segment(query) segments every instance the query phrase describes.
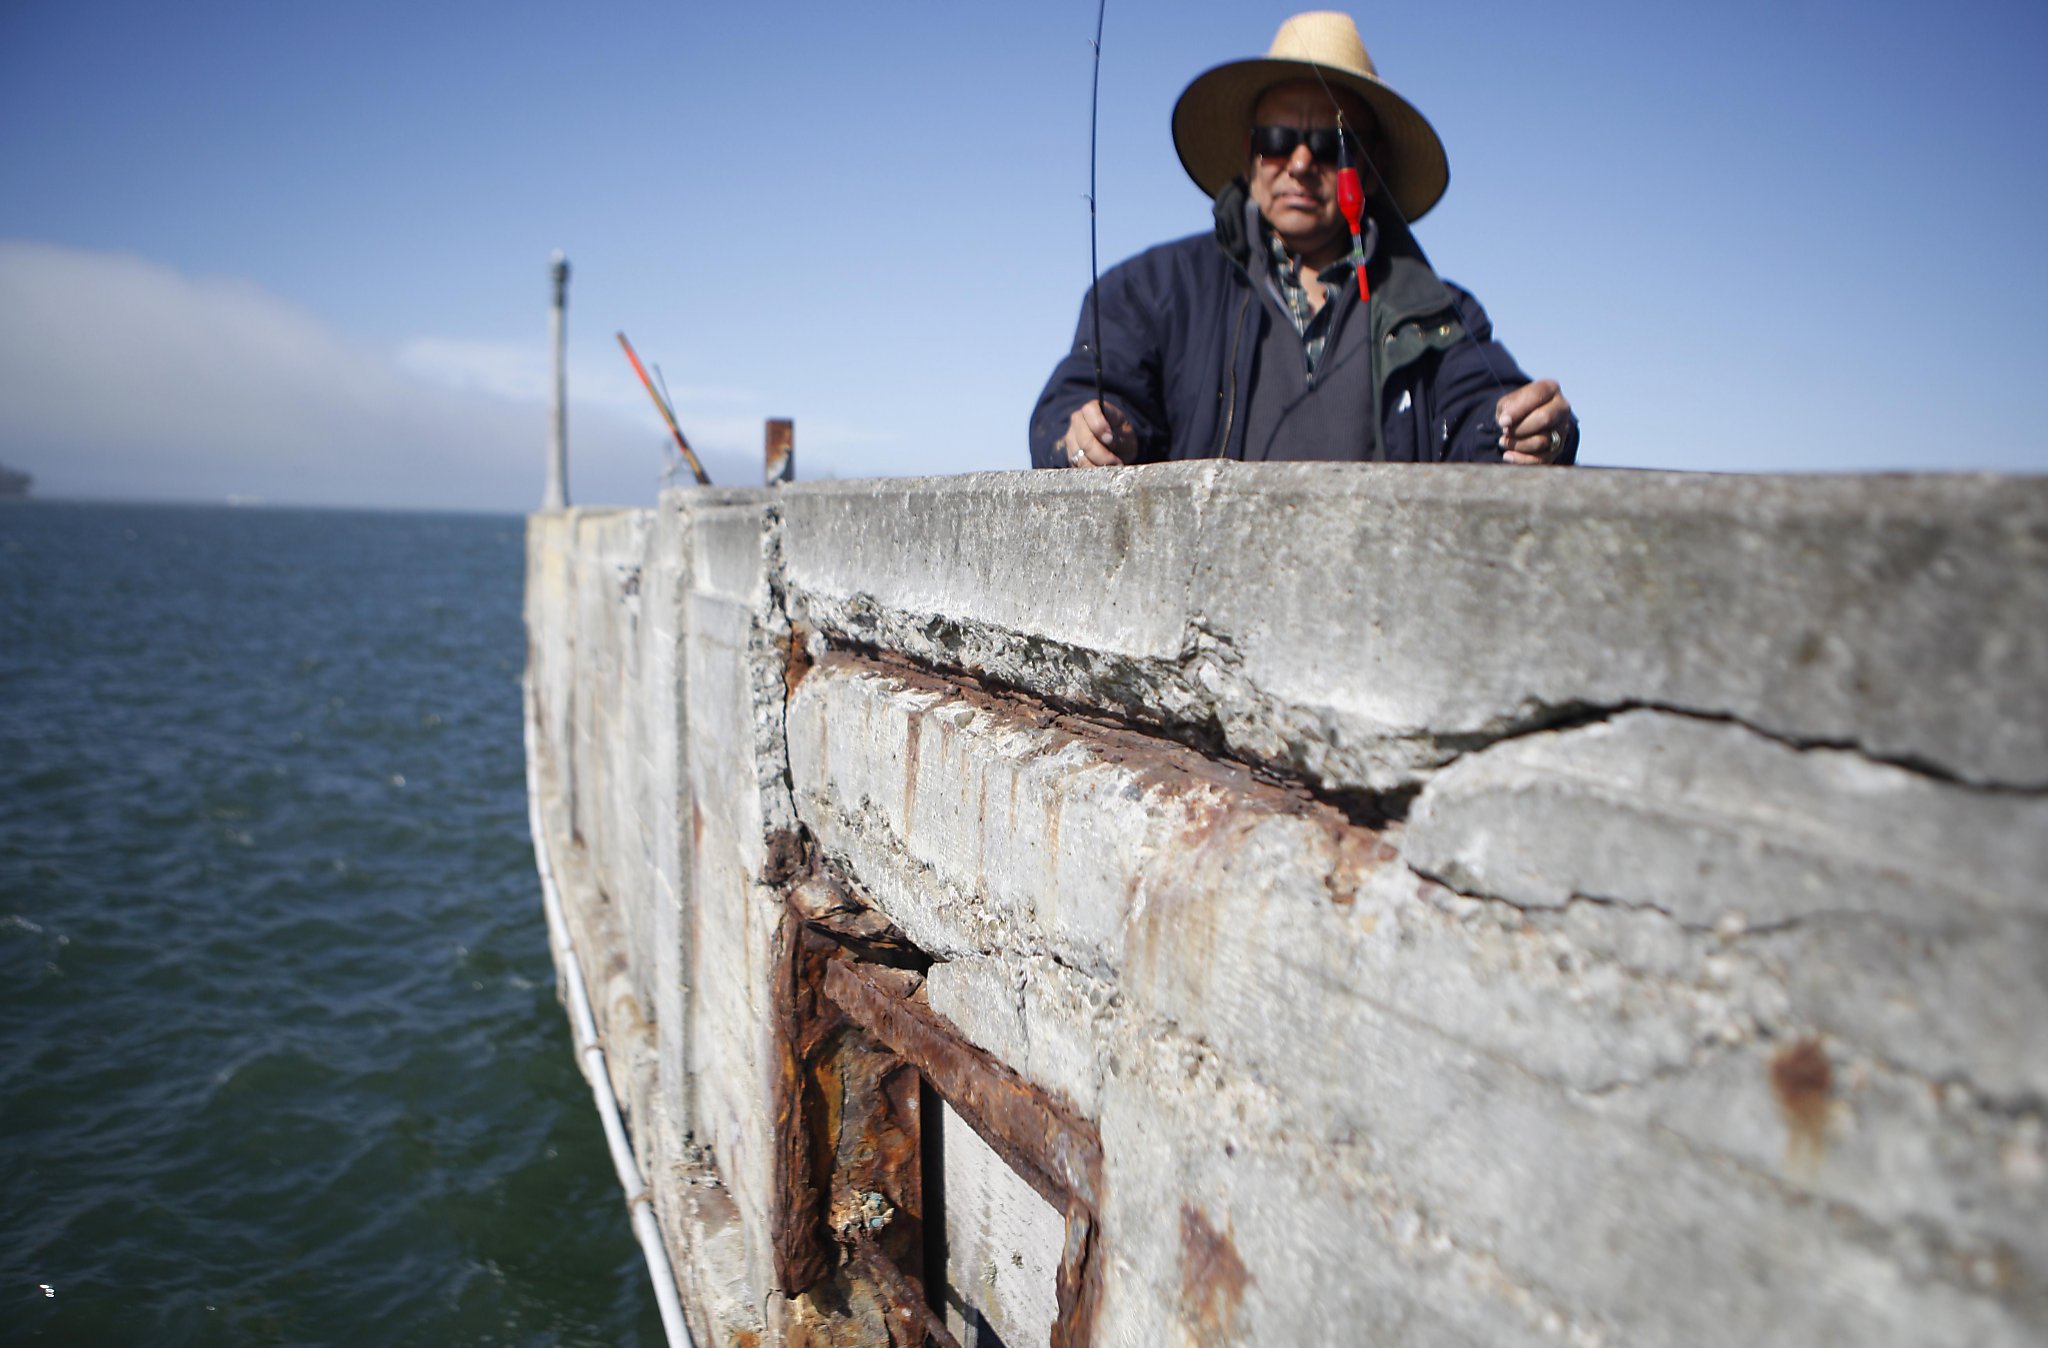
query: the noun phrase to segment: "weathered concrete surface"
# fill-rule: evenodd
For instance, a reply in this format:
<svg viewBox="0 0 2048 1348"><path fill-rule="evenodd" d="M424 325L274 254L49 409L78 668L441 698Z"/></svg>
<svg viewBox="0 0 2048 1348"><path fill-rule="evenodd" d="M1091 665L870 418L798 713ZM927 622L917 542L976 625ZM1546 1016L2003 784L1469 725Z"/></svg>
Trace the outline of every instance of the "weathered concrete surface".
<svg viewBox="0 0 2048 1348"><path fill-rule="evenodd" d="M1021 474L811 487L786 499L788 581L802 615L820 627L1037 692L1217 733L1241 756L1279 761L1329 788L1398 786L1475 743L1577 711L1652 705L1735 719L1796 742L1840 744L1977 782L2048 786L2048 623L2048 478L1743 478L1612 472L1528 476L1480 469L1202 463L1097 475Z"/></svg>
<svg viewBox="0 0 2048 1348"><path fill-rule="evenodd" d="M772 1155L763 1103L770 1066L766 970L772 966L780 904L763 882L768 835L792 822L774 790L772 758L780 727L769 721L777 700L763 704L758 679L771 662L773 600L767 582L768 519L756 508L707 505L695 512L688 536L684 668L690 699L685 736L689 778L683 802L695 851L688 936L696 975L688 1071L693 1081L695 1136L713 1151L740 1212L748 1285L758 1290L773 1286L768 1216L772 1203Z"/></svg>
<svg viewBox="0 0 2048 1348"><path fill-rule="evenodd" d="M824 875L919 952L916 1000L1101 1134L1093 1343L2024 1344L2048 1336L2048 765L2048 487L2041 479L1765 479L1207 464L1145 470L670 493L657 512L537 516L529 531L529 682L552 853L700 1342L858 1342L878 1333L888 1299L857 1278L836 1302L775 1285L778 944L794 874ZM982 1317L1010 1344L1054 1341L1051 1280L1074 1228L943 1109L944 1307L957 1334Z"/></svg>
<svg viewBox="0 0 2048 1348"><path fill-rule="evenodd" d="M947 1230L947 1283L962 1292L947 1307L948 1327L963 1340L971 1336L970 1315L977 1312L1007 1348L1047 1348L1056 1311L1055 1274L1063 1237L1062 1216L1008 1168L957 1114L942 1106L945 1222Z"/></svg>
<svg viewBox="0 0 2048 1348"><path fill-rule="evenodd" d="M1735 726L1636 711L1604 723L1512 740L1465 758L1432 780L1417 803L1405 849L1410 865L1453 886L1527 910L1603 905L1643 911L1718 958L1784 989L1766 1018L1810 1025L1869 1048L1930 1082L1949 1082L2005 1099L2048 1099L2048 1056L2011 1053L2048 1015L2048 798L1960 787L1833 749L1796 750ZM1798 996L1780 970L1800 969Z"/></svg>
<svg viewBox="0 0 2048 1348"><path fill-rule="evenodd" d="M760 1187L734 1189L731 1175L750 1175L719 1154L720 1127L742 1159L756 1107L699 1093L720 1083L701 1068L716 1055L692 1049L700 1038L722 1048L757 1028L703 998L702 989L732 958L717 946L707 966L701 947L702 896L721 894L718 867L762 833L743 801L713 792L713 820L737 810L744 830L735 844L729 827L700 846L703 825L693 828L690 738L702 728L701 760L715 761L717 719L683 712L693 686L718 686L717 602L729 590L748 602L747 588L713 566L693 566L701 532L679 512L579 511L532 518L528 531L528 713L535 724L543 819L569 923L607 1042L607 1059L672 1257L693 1330L703 1343L741 1342L766 1332L759 1267ZM751 774L754 755L750 743L739 754ZM713 883L697 880L699 868L711 869Z"/></svg>
<svg viewBox="0 0 2048 1348"><path fill-rule="evenodd" d="M1913 1342L2023 1341L2023 1323L1971 1281L1982 1270L2048 1268L2040 1186L2010 1187L2039 1157L2038 1117L2015 1118L1956 1089L1944 1107L1848 1045L1812 1143L1787 1124L1771 1060L1816 1027L1792 1014L1804 974L1729 957L1721 936L1620 907L1550 927L1417 879L1388 835L1170 744L1140 756L1125 738L888 670L824 664L809 675L789 708L791 766L800 815L907 933L950 961L933 971L930 996L972 1039L1103 1120L1112 1269L1106 1305L1109 1342L1144 1325L1222 1317L1189 1303L1166 1232L1189 1201L1249 1273L1243 1301L1224 1318L1243 1341L1328 1341L1395 1308L1476 1342L1538 1341L1551 1318L1626 1342L1887 1340L1889 1323L1950 1326ZM1669 1286L1725 1287L1732 1302L1672 1305ZM2020 1034L2000 1041L2038 1067L2043 1053ZM1712 1112L1685 1114L1703 1088L1721 1101ZM1611 1251L1626 1251L1630 1278L1616 1281ZM1024 903L1023 891L1058 897L1058 909Z"/></svg>

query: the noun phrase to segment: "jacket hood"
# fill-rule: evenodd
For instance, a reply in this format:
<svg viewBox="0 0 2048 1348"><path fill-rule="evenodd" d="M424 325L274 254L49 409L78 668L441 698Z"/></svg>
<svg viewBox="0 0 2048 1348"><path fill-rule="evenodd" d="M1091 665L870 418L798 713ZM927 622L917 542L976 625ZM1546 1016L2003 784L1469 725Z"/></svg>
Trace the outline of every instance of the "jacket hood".
<svg viewBox="0 0 2048 1348"><path fill-rule="evenodd" d="M1213 211L1217 241L1227 257L1241 265L1248 264L1251 253L1251 240L1247 233L1245 206L1249 198L1248 186L1241 176L1227 182L1214 199Z"/></svg>

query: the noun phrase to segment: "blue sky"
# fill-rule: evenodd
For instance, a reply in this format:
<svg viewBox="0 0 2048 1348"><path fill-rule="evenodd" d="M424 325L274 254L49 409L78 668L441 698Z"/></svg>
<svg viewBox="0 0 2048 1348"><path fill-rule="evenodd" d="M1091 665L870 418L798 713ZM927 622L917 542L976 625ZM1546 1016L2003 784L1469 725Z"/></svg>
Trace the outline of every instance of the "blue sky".
<svg viewBox="0 0 2048 1348"><path fill-rule="evenodd" d="M538 499L545 434L546 263L555 247L571 256L572 495L580 501L651 501L666 436L611 340L621 327L664 370L683 424L721 482L756 479L763 417L795 417L800 475L845 477L1022 467L1028 407L1070 334L1086 279L1090 0L1032 4L237 4L13 0L0 9L0 461L35 472L44 495L525 509ZM1452 185L1417 233L1440 271L1477 292L1526 369L1560 378L1584 418L1588 463L1695 470L2048 470L2048 421L2032 401L2048 350L2048 270L2039 248L2048 137L2048 4L1735 2L1717 5L1433 3L1360 14L1381 74L1429 116L1449 146ZM1178 167L1166 123L1179 89L1210 64L1262 52L1293 5L1110 0L1105 36L1099 198L1104 263L1206 225L1206 204Z"/></svg>

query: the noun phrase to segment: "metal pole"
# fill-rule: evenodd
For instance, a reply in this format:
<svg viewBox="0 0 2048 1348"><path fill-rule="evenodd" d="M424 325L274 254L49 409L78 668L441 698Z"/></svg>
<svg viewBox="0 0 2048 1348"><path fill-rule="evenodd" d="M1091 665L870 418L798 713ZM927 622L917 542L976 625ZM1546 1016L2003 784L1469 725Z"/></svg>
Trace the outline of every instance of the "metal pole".
<svg viewBox="0 0 2048 1348"><path fill-rule="evenodd" d="M765 435L764 478L766 485L773 486L794 481L793 419L773 418L766 421Z"/></svg>
<svg viewBox="0 0 2048 1348"><path fill-rule="evenodd" d="M551 266L553 293L550 324L553 363L552 418L547 478L542 509L561 510L568 506L566 448L567 443L566 414L565 323L566 293L570 269L565 255L558 250L552 255Z"/></svg>

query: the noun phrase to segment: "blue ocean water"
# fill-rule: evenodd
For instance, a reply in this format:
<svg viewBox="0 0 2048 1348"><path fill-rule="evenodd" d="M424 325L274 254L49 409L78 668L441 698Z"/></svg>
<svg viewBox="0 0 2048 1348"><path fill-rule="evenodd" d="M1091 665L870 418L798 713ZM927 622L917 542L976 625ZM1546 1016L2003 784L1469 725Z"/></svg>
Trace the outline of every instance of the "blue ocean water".
<svg viewBox="0 0 2048 1348"><path fill-rule="evenodd" d="M657 1344L652 1299L558 1003L525 824L519 705L521 521L509 518L14 502L0 506L0 1341L93 1344Z"/></svg>

